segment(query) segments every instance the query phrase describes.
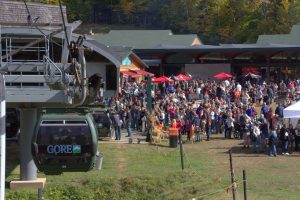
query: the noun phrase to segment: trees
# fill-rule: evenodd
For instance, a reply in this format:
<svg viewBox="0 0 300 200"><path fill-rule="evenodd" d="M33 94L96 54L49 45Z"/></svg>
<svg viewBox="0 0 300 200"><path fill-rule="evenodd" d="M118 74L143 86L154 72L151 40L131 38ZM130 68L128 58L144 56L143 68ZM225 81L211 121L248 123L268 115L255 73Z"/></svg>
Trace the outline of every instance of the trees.
<svg viewBox="0 0 300 200"><path fill-rule="evenodd" d="M125 24L139 26L151 29L170 29L177 33L196 33L203 36L207 39L205 43L253 43L260 34L280 34L289 32L292 25L300 23L300 0L62 0L62 3L67 6L68 17L70 21L79 19L84 22L90 23ZM33 2L40 2L45 3L58 4L58 0L27 0Z"/></svg>

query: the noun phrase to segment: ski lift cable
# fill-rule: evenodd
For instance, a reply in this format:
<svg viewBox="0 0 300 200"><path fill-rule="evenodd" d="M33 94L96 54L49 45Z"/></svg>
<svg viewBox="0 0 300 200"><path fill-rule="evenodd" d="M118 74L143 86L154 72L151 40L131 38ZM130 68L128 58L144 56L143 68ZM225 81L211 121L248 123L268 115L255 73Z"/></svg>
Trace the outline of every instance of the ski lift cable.
<svg viewBox="0 0 300 200"><path fill-rule="evenodd" d="M61 0L59 0L59 5L62 19L64 31L65 33L66 41L68 45L69 48L70 42L69 44L69 39L67 33L65 21L62 7Z"/></svg>
<svg viewBox="0 0 300 200"><path fill-rule="evenodd" d="M27 18L27 22L30 24L32 21L30 12L26 2L26 0L23 0L24 3L28 14Z"/></svg>
<svg viewBox="0 0 300 200"><path fill-rule="evenodd" d="M2 59L3 60L7 59L10 56L12 56L18 53L23 50L28 48L39 43L40 42L44 40L44 38L42 38L35 40L28 44L23 47L20 48L10 53L3 56ZM62 30L60 29L55 31L54 31L47 35L46 35L42 32L41 32L47 39L50 38L55 35L61 32ZM25 0L22 1L24 2L28 13L28 18L26 19L31 19L30 11L29 10Z"/></svg>
<svg viewBox="0 0 300 200"><path fill-rule="evenodd" d="M29 25L34 27L35 28L46 38L47 38L47 36L36 24L39 18L40 18L39 16L32 21L32 19L30 11L26 2L26 0L23 0L24 3L28 14L27 20ZM49 40L54 43L59 46L62 46L53 40L54 41L52 41L52 37L50 37Z"/></svg>

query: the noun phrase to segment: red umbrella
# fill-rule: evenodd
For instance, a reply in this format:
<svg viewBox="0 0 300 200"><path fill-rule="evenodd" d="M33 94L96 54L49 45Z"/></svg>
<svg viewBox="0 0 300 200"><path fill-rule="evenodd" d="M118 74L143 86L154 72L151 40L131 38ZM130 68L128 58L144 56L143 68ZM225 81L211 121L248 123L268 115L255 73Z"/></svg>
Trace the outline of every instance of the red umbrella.
<svg viewBox="0 0 300 200"><path fill-rule="evenodd" d="M213 78L220 79L226 79L234 77L233 76L229 74L227 74L223 72L218 74L214 76L213 77Z"/></svg>
<svg viewBox="0 0 300 200"><path fill-rule="evenodd" d="M189 76L187 76L183 74L180 74L176 76L176 78L183 81L187 81L191 79L191 77Z"/></svg>
<svg viewBox="0 0 300 200"><path fill-rule="evenodd" d="M155 81L156 77L151 77L152 81L151 79L152 83ZM147 83L147 80L143 80L142 82Z"/></svg>
<svg viewBox="0 0 300 200"><path fill-rule="evenodd" d="M169 82L173 82L173 80L165 76L161 76L161 77L156 78L153 80L151 80L155 83Z"/></svg>

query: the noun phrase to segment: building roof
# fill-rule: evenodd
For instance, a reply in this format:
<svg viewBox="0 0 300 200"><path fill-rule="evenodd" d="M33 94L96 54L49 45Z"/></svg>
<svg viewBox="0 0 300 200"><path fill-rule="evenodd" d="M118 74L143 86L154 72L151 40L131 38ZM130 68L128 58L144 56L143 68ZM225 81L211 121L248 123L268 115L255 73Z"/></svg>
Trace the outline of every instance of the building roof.
<svg viewBox="0 0 300 200"><path fill-rule="evenodd" d="M140 49L142 48L145 49L164 44L180 45L184 45L188 46L192 45L195 40L200 40L196 34L192 34L180 35L173 34L171 30L112 30L106 34L96 34L91 37L97 41L108 46L127 46Z"/></svg>
<svg viewBox="0 0 300 200"><path fill-rule="evenodd" d="M94 40L85 40L83 44L85 46L92 49L96 52L100 54L105 57L113 63L118 67L120 66L122 62L121 57L118 53L113 51L109 48L104 45L103 45L98 42Z"/></svg>
<svg viewBox="0 0 300 200"><path fill-rule="evenodd" d="M134 52L139 55L140 54L146 54L159 57L163 57L170 54L177 53L185 53L193 55L197 55L198 57L207 56L215 54L219 54L224 56L228 58L233 58L241 56L246 55L246 57L251 57L251 55L263 56L268 57L272 57L280 54L281 53L285 53L285 55L289 55L300 56L300 45L292 45L270 44L265 45L253 44L222 44L217 46L211 45L182 46L174 45L175 46L169 45L160 45L152 48L144 49L134 49Z"/></svg>
<svg viewBox="0 0 300 200"><path fill-rule="evenodd" d="M292 29L290 33L291 34L300 34L300 25L293 25Z"/></svg>
<svg viewBox="0 0 300 200"><path fill-rule="evenodd" d="M24 2L9 1L5 0L0 0L0 24L5 25L27 25L28 23L28 15L26 7L24 3ZM38 3L27 3L28 8L31 16L32 21L35 22L35 25L61 25L62 23L62 19L60 11L59 6L55 5L44 4ZM67 21L66 12L66 8L67 7L63 6L63 12L65 17L66 23Z"/></svg>
<svg viewBox="0 0 300 200"><path fill-rule="evenodd" d="M294 50L292 49L300 50L300 46L298 45L291 45L271 44L266 45L252 44L222 44L218 45L206 45L188 46L168 45L160 45L152 48L146 49L135 49L134 51L140 52L139 51L144 52L156 50L162 51L167 50L172 51L176 50L191 51L196 51L194 50L201 51L208 51L206 50L213 51L230 51L234 50L245 51L259 51L274 50L272 51L281 50L290 50L288 49Z"/></svg>
<svg viewBox="0 0 300 200"><path fill-rule="evenodd" d="M135 59L139 64L145 68L148 68L148 65L133 52L131 47L119 47L121 46L114 47L110 46L112 47L108 47L108 48L115 56L118 60L122 63L122 62L126 57L130 57L130 56L135 58Z"/></svg>
<svg viewBox="0 0 300 200"><path fill-rule="evenodd" d="M118 68L122 63L122 62L126 57L133 56L139 64L146 68L149 66L145 63L133 52L131 47L124 47L118 46L114 47L112 46L108 47L90 38L87 38L84 43L84 46L92 48L92 49L98 53L99 53L115 64ZM76 33L75 35L74 33L73 38L76 42L77 37Z"/></svg>
<svg viewBox="0 0 300 200"><path fill-rule="evenodd" d="M292 45L300 45L300 38L299 40L300 32L300 25L294 25L292 28L291 32L288 34L283 34L265 35L261 35L258 37L257 44L264 45L269 44L273 44Z"/></svg>
<svg viewBox="0 0 300 200"><path fill-rule="evenodd" d="M257 44L263 45L268 44L276 44L289 45L293 45L300 44L299 35L293 34L284 34L280 35L260 35L257 41Z"/></svg>

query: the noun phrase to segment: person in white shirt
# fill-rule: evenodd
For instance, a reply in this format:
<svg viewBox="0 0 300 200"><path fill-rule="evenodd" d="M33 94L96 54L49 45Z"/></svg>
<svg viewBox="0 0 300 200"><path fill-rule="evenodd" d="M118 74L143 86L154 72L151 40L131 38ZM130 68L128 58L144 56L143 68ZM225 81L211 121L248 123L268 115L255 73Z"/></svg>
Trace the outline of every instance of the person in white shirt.
<svg viewBox="0 0 300 200"><path fill-rule="evenodd" d="M227 138L231 139L231 134L232 130L234 127L234 118L233 120L232 115L230 112L225 122L226 124L225 134L225 138Z"/></svg>
<svg viewBox="0 0 300 200"><path fill-rule="evenodd" d="M215 121L215 113L213 109L212 109L210 113L211 121L211 131L215 131L216 122Z"/></svg>
<svg viewBox="0 0 300 200"><path fill-rule="evenodd" d="M196 88L196 92L199 96L201 93L201 88L199 87Z"/></svg>
<svg viewBox="0 0 300 200"><path fill-rule="evenodd" d="M258 145L260 153L262 151L261 138L261 132L259 126L260 125L256 122L254 126L253 131L251 138L252 143L253 147L253 151L254 153L258 153L257 148Z"/></svg>
<svg viewBox="0 0 300 200"><path fill-rule="evenodd" d="M240 93L242 90L242 86L238 83L237 83L236 88Z"/></svg>
<svg viewBox="0 0 300 200"><path fill-rule="evenodd" d="M162 110L160 113L159 120L161 124L163 124L165 120L165 114Z"/></svg>
<svg viewBox="0 0 300 200"><path fill-rule="evenodd" d="M230 83L228 80L225 80L224 83L227 89L229 87Z"/></svg>
<svg viewBox="0 0 300 200"><path fill-rule="evenodd" d="M263 94L260 88L259 87L256 93L257 104L260 105L263 98Z"/></svg>

